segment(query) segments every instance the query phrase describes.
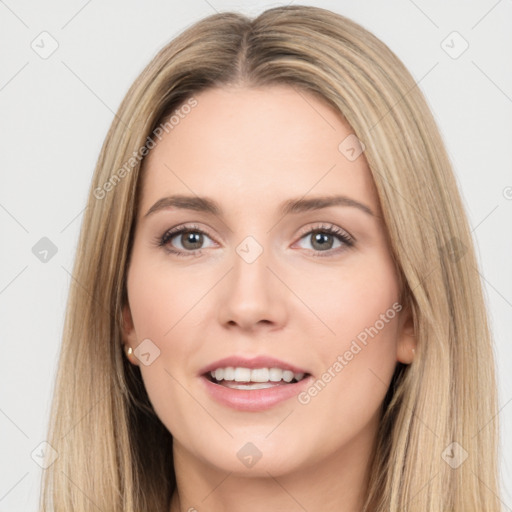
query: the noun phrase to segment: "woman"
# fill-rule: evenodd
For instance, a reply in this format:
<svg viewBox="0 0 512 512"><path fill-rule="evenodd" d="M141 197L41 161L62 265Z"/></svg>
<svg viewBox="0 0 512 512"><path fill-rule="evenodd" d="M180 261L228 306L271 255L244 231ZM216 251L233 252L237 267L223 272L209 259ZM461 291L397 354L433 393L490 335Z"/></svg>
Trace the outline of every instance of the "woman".
<svg viewBox="0 0 512 512"><path fill-rule="evenodd" d="M496 458L495 385L491 342L469 229L450 165L438 131L422 95L402 63L382 42L351 20L319 8L295 6L270 9L253 20L231 12L215 15L196 23L159 52L130 89L107 136L95 172L77 254L48 440L59 455L45 475L42 510L172 511L231 510L458 511L499 510Z"/></svg>

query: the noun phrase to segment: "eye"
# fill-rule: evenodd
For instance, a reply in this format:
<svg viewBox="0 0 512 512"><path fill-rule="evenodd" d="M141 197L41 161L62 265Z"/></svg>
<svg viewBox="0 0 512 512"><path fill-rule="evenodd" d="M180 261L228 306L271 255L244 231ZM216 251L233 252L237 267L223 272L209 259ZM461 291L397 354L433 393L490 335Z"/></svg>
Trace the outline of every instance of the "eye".
<svg viewBox="0 0 512 512"><path fill-rule="evenodd" d="M345 231L338 227L333 225L322 225L310 230L304 235L301 238L301 240L306 240L309 244L314 256L327 256L339 252L338 250L354 246L355 241L354 238ZM329 253L324 255L318 253Z"/></svg>
<svg viewBox="0 0 512 512"><path fill-rule="evenodd" d="M204 248L217 246L206 232L197 226L193 225L181 225L167 231L160 237L156 240L158 246L163 247L170 253L180 256L199 256ZM322 225L311 229L301 236L300 240L305 240L309 242L313 256L328 256L350 247L354 246L355 239L344 230L334 225ZM212 242L209 246L204 247L205 240L209 240Z"/></svg>
<svg viewBox="0 0 512 512"><path fill-rule="evenodd" d="M206 239L212 240L207 233L196 226L190 225L186 226L178 226L167 231L157 240L159 246L164 247L167 251L180 256L184 256L197 255L204 249L203 245ZM215 244L210 245L215 247Z"/></svg>

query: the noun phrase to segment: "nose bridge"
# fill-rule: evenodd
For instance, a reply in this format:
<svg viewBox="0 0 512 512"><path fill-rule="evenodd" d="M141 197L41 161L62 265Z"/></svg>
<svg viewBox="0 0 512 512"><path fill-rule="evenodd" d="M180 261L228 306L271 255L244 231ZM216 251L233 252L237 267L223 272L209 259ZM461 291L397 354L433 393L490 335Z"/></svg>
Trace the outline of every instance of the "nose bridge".
<svg viewBox="0 0 512 512"><path fill-rule="evenodd" d="M254 236L248 235L235 248L232 270L227 277L224 289L224 294L220 309L221 322L226 323L235 323L242 327L247 328L255 326L259 323L281 324L284 320L285 306L283 302L283 290L279 290L279 283L268 267L273 259L270 249L263 239L260 243Z"/></svg>
<svg viewBox="0 0 512 512"><path fill-rule="evenodd" d="M269 285L268 280L268 276L269 272L267 268L269 261L269 249L261 244L252 236L247 236L235 249L236 255L233 262L233 278L236 287L241 287L244 292L246 287L251 287L253 292L261 293L266 291ZM245 291L252 291L248 289Z"/></svg>
<svg viewBox="0 0 512 512"><path fill-rule="evenodd" d="M254 236L250 235L242 240L235 250L236 254L233 261L232 290L248 308L251 304L253 308L258 306L262 307L265 301L266 303L270 296L269 289L272 285L269 279L270 273L267 267L269 264L270 256L268 244L263 245L265 241L259 242Z"/></svg>

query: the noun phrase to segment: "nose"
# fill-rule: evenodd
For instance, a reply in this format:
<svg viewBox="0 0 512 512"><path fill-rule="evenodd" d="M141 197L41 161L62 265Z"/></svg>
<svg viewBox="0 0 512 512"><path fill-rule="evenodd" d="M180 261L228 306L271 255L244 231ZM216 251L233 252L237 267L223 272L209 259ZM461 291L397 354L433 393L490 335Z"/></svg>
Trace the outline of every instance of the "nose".
<svg viewBox="0 0 512 512"><path fill-rule="evenodd" d="M266 249L254 259L246 257L242 250L235 252L233 259L233 267L223 280L218 306L219 321L224 327L232 329L237 327L246 331L265 330L269 331L281 328L286 324L288 318L287 297L289 293L281 280L276 277L276 267Z"/></svg>

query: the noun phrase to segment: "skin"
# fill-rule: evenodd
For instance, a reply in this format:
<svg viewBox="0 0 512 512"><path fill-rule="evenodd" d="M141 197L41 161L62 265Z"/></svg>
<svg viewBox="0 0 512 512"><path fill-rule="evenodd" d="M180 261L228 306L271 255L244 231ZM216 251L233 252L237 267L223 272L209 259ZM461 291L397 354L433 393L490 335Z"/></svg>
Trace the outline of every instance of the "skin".
<svg viewBox="0 0 512 512"><path fill-rule="evenodd" d="M124 342L134 349L148 337L161 353L148 367L131 354L131 363L139 365L147 392L157 415L173 436L177 485L170 511L238 511L242 502L244 512L317 510L355 511L361 508L382 403L397 362L411 363L415 344L410 315L402 308L307 405L293 397L262 412L241 412L215 402L205 391L198 373L206 364L230 355L269 355L303 368L318 379L346 351L359 333L371 326L399 300L400 291L375 188L364 154L351 162L337 147L352 131L334 109L312 95L283 85L258 89L241 87L206 90L195 96L199 104L154 147L145 163L144 178L127 282L129 303L124 310ZM282 216L277 208L285 199L342 194L369 207L373 216L353 206L337 206ZM207 196L221 205L223 216L171 207L144 216L159 199L172 194ZM178 235L167 244L178 250L201 253L180 258L156 243L166 231L183 223L192 224L205 232L202 245L191 245L189 237ZM357 240L352 248L327 232L327 243L319 247L310 232L322 225L336 225ZM235 250L250 234L264 250L250 265ZM263 454L260 460L248 469L236 454L249 441Z"/></svg>

